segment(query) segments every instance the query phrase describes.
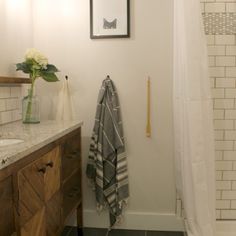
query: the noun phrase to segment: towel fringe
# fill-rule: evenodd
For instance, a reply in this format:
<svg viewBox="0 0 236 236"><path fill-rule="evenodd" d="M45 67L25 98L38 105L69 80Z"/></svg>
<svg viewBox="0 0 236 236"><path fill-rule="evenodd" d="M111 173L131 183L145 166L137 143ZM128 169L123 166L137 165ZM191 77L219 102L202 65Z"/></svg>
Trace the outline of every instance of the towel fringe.
<svg viewBox="0 0 236 236"><path fill-rule="evenodd" d="M119 204L119 208L123 208L126 209L128 205L129 198L125 198L127 199L121 199L123 200L119 201L118 206Z"/></svg>
<svg viewBox="0 0 236 236"><path fill-rule="evenodd" d="M102 205L98 203L97 204L97 212L100 213L101 213L101 212L105 207Z"/></svg>

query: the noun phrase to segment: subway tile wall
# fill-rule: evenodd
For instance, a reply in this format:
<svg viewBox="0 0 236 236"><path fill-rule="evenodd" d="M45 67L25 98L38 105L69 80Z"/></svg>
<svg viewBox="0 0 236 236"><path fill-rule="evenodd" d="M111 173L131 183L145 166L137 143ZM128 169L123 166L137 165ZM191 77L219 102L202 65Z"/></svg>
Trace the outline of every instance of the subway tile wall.
<svg viewBox="0 0 236 236"><path fill-rule="evenodd" d="M209 68L211 80L214 109L215 145L216 155L216 211L217 219L226 220L236 220L236 0L201 0L202 10L206 36L207 37L209 60Z"/></svg>
<svg viewBox="0 0 236 236"><path fill-rule="evenodd" d="M1 86L0 84L0 125L16 121L21 119L21 86L9 86L11 87L5 86Z"/></svg>

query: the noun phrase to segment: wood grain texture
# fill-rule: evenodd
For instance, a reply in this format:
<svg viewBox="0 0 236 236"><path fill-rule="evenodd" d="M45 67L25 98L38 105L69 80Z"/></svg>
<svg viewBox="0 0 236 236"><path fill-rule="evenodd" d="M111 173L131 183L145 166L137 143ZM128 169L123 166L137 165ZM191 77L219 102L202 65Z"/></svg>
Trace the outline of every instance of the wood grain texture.
<svg viewBox="0 0 236 236"><path fill-rule="evenodd" d="M81 183L82 185L81 178L81 165L82 161L81 154L81 130L72 136L68 138L62 146L62 181L63 203L63 217L64 223L68 219L75 209L77 212L77 216L78 226L82 228L82 192Z"/></svg>
<svg viewBox="0 0 236 236"><path fill-rule="evenodd" d="M77 208L77 226L78 228L82 228L83 226L83 206L81 203Z"/></svg>
<svg viewBox="0 0 236 236"><path fill-rule="evenodd" d="M46 172L44 175L44 191L45 201L48 201L60 188L60 176L61 164L60 149L58 145L56 148L55 148L43 157L43 162L46 167Z"/></svg>
<svg viewBox="0 0 236 236"><path fill-rule="evenodd" d="M14 214L13 201L13 192L12 194L13 189L12 185L12 181L11 177L9 177L3 181L0 182L0 235L5 236L13 234L13 233L15 230Z"/></svg>
<svg viewBox="0 0 236 236"><path fill-rule="evenodd" d="M21 236L46 236L46 228L45 211L45 207L44 207L39 211L23 226L22 225L21 232Z"/></svg>
<svg viewBox="0 0 236 236"><path fill-rule="evenodd" d="M41 159L40 159L21 170L18 174L18 182L19 200L18 205L20 216L20 223L21 227L23 225L39 211L44 205L44 174L38 171L39 168L42 168L43 163Z"/></svg>
<svg viewBox="0 0 236 236"><path fill-rule="evenodd" d="M62 179L63 181L71 175L75 170L79 168L80 164L81 156L81 138L80 131L78 134L68 139L62 146L62 167L63 165L62 172Z"/></svg>
<svg viewBox="0 0 236 236"><path fill-rule="evenodd" d="M80 202L82 197L81 192L80 175L79 170L75 173L74 173L66 183L65 182L62 189L63 195L63 218L66 219L69 214L78 207L79 203Z"/></svg>
<svg viewBox="0 0 236 236"><path fill-rule="evenodd" d="M0 76L0 83L13 84L27 84L31 83L31 80L28 78L14 77Z"/></svg>
<svg viewBox="0 0 236 236"><path fill-rule="evenodd" d="M19 200L20 224L23 225L39 210L44 206L44 203L50 199L54 193L58 191L60 187L60 159L59 155L60 151L59 146L58 146L43 156L38 160L27 166L18 172L18 178ZM51 165L53 166L46 166Z"/></svg>
<svg viewBox="0 0 236 236"><path fill-rule="evenodd" d="M61 219L62 221L62 210L61 208L62 204L62 200L61 193L59 190L46 204L46 226L47 236L59 236L60 234L62 224Z"/></svg>

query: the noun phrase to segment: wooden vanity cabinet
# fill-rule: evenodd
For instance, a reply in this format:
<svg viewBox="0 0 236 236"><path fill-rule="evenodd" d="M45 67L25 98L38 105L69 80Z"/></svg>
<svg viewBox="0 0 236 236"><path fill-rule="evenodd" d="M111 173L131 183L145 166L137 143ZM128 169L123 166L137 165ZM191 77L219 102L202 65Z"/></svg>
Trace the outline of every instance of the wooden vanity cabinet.
<svg viewBox="0 0 236 236"><path fill-rule="evenodd" d="M67 220L73 211L77 209L78 217L78 226L82 228L82 202L81 179L81 131L80 128L51 143L10 166L0 171L0 182L1 180L1 172L4 171L10 175L0 183L0 235L11 236L14 231L21 236L59 236L61 233ZM4 218L7 214L7 219Z"/></svg>
<svg viewBox="0 0 236 236"><path fill-rule="evenodd" d="M81 141L77 141L81 139L80 131L78 133L71 137L66 140L62 147L62 182L63 204L63 221L65 222L74 210L77 209L77 214L80 215L80 220L76 223L78 223L78 227L82 228L82 197L81 178L82 180L81 171Z"/></svg>
<svg viewBox="0 0 236 236"><path fill-rule="evenodd" d="M60 150L60 146L57 146L37 160L18 171L17 175L18 187L18 201L20 229L22 236L29 236L34 234L35 228L37 228L35 236L46 235L45 230L48 232L47 235L56 235L60 228L61 219L59 210L59 216L52 213L50 208L61 208L60 195L60 175L61 165ZM55 226L51 227L51 221L54 221ZM29 226L34 226L32 228ZM54 213L58 213L58 211Z"/></svg>
<svg viewBox="0 0 236 236"><path fill-rule="evenodd" d="M0 182L0 235L3 236L12 235L15 231L14 211L13 200L13 190L12 177L10 176L5 179L1 181Z"/></svg>

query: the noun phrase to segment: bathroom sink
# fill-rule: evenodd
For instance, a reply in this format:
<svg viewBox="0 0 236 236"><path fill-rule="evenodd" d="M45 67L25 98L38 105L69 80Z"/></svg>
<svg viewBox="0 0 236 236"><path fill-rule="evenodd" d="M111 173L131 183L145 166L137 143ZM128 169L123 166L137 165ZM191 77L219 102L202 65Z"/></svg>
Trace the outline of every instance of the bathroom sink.
<svg viewBox="0 0 236 236"><path fill-rule="evenodd" d="M7 138L5 139L0 139L0 147L12 145L17 144L24 142L24 140L20 139L13 139Z"/></svg>

